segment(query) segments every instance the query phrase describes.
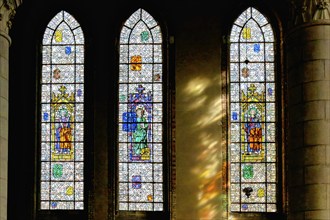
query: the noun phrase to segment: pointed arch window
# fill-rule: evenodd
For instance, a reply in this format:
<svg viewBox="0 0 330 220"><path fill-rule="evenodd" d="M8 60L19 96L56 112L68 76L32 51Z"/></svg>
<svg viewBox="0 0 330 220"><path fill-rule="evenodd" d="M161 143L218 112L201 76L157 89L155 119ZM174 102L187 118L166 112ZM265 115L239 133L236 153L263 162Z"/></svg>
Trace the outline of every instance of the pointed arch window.
<svg viewBox="0 0 330 220"><path fill-rule="evenodd" d="M61 11L53 17L48 24L43 36L42 47L42 61L40 87L40 165L39 206L41 210L53 210L57 209L66 210L79 210L84 209L84 37L83 32L79 24L74 17L65 11Z"/></svg>
<svg viewBox="0 0 330 220"><path fill-rule="evenodd" d="M163 211L164 207L163 158L164 153L163 134L163 113L164 109L163 100L163 66L162 35L161 30L159 25L149 13L142 9L138 9L127 19L122 28L120 35L119 85L119 110L118 121L119 119L118 136L118 178L117 195L118 205L117 207L119 211Z"/></svg>
<svg viewBox="0 0 330 220"><path fill-rule="evenodd" d="M233 212L277 212L277 200L278 182L277 171L278 163L276 135L277 135L276 99L275 50L273 29L271 25L266 17L253 7L249 7L237 18L232 27L230 35L230 119L229 152L230 172L229 176L230 180L230 205L229 210Z"/></svg>

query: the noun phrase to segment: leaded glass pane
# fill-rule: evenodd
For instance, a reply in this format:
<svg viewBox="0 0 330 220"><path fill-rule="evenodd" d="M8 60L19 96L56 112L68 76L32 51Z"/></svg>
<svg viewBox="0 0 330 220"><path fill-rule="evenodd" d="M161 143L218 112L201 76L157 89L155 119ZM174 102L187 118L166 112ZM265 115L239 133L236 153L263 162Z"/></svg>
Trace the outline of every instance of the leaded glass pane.
<svg viewBox="0 0 330 220"><path fill-rule="evenodd" d="M135 24L137 24L141 19L142 21L141 17L142 9L140 9L138 10L131 15L126 21L124 25L125 26L131 29L133 28Z"/></svg>
<svg viewBox="0 0 330 220"><path fill-rule="evenodd" d="M147 25L149 29L150 27L150 29L157 25L158 25L154 18L147 12L145 10L141 10L142 17L141 20L143 20Z"/></svg>
<svg viewBox="0 0 330 220"><path fill-rule="evenodd" d="M271 26L268 22L267 18L254 8L250 7L241 14L233 25L230 37L230 116L229 160L230 164L229 168L230 172L230 210L233 212L276 212L277 176L276 112L275 74L274 65L275 57L273 32Z"/></svg>
<svg viewBox="0 0 330 220"><path fill-rule="evenodd" d="M152 43L153 41L152 37L151 39L151 35L150 31L145 23L141 21L139 21L134 28L130 34L129 38L129 42L130 44L137 43ZM143 30L142 32L140 31Z"/></svg>
<svg viewBox="0 0 330 220"><path fill-rule="evenodd" d="M128 43L130 31L130 29L124 26L123 25L120 35L120 42L123 43Z"/></svg>
<svg viewBox="0 0 330 220"><path fill-rule="evenodd" d="M270 24L268 24L266 25L262 27L261 27L264 34L265 40L265 42L273 42L274 40L274 36L272 28Z"/></svg>
<svg viewBox="0 0 330 220"><path fill-rule="evenodd" d="M151 33L153 37L154 43L158 43L161 44L162 42L162 38L161 31L159 26L155 26L155 27L151 29Z"/></svg>
<svg viewBox="0 0 330 220"><path fill-rule="evenodd" d="M71 29L75 29L79 26L81 26L80 25L73 16L72 16L68 13L64 11L63 14L64 12L65 21ZM81 30L80 27L78 28Z"/></svg>
<svg viewBox="0 0 330 220"><path fill-rule="evenodd" d="M253 19L257 21L258 23L258 25L263 26L268 23L267 19L257 10L254 8L252 8L252 15Z"/></svg>
<svg viewBox="0 0 330 220"><path fill-rule="evenodd" d="M133 13L125 23L120 34L119 59L119 87L118 94L119 98L118 111L118 120L119 124L118 131L118 180L119 184L117 193L118 207L120 211L163 211L163 132L163 87L162 82L163 78L162 69L162 39L159 25L150 14L142 9L138 9L135 13Z"/></svg>
<svg viewBox="0 0 330 220"><path fill-rule="evenodd" d="M40 158L41 162L40 209L62 209L67 210L80 209L84 209L84 133L84 37L78 22L67 12L60 11L49 23L43 36L41 86L41 132L41 153Z"/></svg>

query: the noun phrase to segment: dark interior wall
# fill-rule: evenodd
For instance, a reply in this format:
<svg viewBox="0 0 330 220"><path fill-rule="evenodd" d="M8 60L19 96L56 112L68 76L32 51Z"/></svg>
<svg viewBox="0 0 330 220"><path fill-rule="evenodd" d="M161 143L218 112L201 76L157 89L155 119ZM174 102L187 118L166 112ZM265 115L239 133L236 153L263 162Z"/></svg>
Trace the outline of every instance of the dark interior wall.
<svg viewBox="0 0 330 220"><path fill-rule="evenodd" d="M259 8L275 22L286 20L288 7L285 2L279 4L276 0L268 1L228 1L219 3L208 0L194 2L188 1L121 1L115 2L103 1L95 2L84 0L59 0L55 1L41 0L24 0L22 5L18 8L10 34L13 43L10 48L9 109L9 153L8 220L49 219L111 219L115 218L113 186L114 188L115 156L116 111L113 103L117 103L117 89L118 37L123 22L138 8L144 8L157 20L161 22L165 36L164 40L168 46L167 55L171 55L168 60L169 93L174 93L176 98L170 105L175 105L175 112L171 112L176 118L176 150L174 155L178 164L172 168L176 170L176 181L171 183L168 187L174 186L176 201L170 200L168 208L177 219L183 220L187 217L194 219L202 218L210 209L199 206L198 197L201 185L210 184L210 179L201 179L191 171L197 170L204 171L209 165L206 157L203 161L197 159L203 152L201 146L207 147L209 139L216 141L215 147L222 149L226 146L217 141L222 138L221 127L218 122L222 120L217 118L224 110L218 109L215 113L215 120L205 127L198 127L197 120L209 120L209 108L216 108L218 103L223 106L223 87L226 82L226 50L225 39L235 18L248 6L255 6ZM36 215L36 185L38 177L37 149L37 122L39 114L37 106L38 100L38 88L40 69L40 49L43 33L48 23L60 10L66 10L76 18L84 31L86 47L85 60L86 92L85 96L86 118L85 123L86 145L86 197L89 205L85 212L55 213L44 213L44 215ZM204 97L194 95L188 87L201 84L208 87L203 92ZM209 203L213 210L219 210L224 204L215 200ZM215 217L223 217L225 213L217 211ZM132 215L131 219L151 217ZM222 179L217 179L216 184L222 184ZM221 164L214 167L221 170ZM217 159L223 160L219 153ZM195 105L200 100L201 106ZM173 140L168 140L170 146Z"/></svg>

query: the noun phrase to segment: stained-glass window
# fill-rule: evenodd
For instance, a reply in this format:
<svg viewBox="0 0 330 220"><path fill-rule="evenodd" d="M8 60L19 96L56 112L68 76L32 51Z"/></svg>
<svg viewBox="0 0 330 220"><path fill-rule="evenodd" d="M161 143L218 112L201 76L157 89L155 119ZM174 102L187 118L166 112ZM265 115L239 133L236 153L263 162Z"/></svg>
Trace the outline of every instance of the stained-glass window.
<svg viewBox="0 0 330 220"><path fill-rule="evenodd" d="M230 186L230 211L235 212L277 212L277 170L276 115L275 67L274 46L274 36L272 28L266 17L253 7L248 7L236 20L233 25L230 36L230 113L229 158L230 166L229 170Z"/></svg>
<svg viewBox="0 0 330 220"><path fill-rule="evenodd" d="M40 151L41 168L40 179L40 209L45 210L51 209L78 210L84 208L84 108L84 38L82 30L80 26L73 16L64 11L60 11L49 23L44 33L42 44L42 73L40 83L41 92L40 95L41 104L40 111L40 140L41 144Z"/></svg>
<svg viewBox="0 0 330 220"><path fill-rule="evenodd" d="M149 13L142 9L139 9L131 15L123 25L120 36L119 86L119 110L118 145L119 157L118 172L119 184L117 188L118 198L118 209L122 211L163 211L163 187L164 189L163 179L163 80L162 36L160 26Z"/></svg>

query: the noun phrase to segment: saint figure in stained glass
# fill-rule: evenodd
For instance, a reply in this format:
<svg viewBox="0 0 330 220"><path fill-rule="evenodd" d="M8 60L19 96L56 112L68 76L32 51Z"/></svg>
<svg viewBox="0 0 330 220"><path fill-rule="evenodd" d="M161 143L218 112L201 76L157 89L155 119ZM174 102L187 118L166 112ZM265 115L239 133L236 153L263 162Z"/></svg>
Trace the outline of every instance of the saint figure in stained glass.
<svg viewBox="0 0 330 220"><path fill-rule="evenodd" d="M56 148L57 152L64 153L68 153L71 151L72 139L72 129L70 123L70 114L67 109L63 108L58 111L59 124L58 122L56 125L56 131L55 129L56 137Z"/></svg>
<svg viewBox="0 0 330 220"><path fill-rule="evenodd" d="M148 142L151 141L151 124L150 126L152 116L151 114L152 110L152 106L150 103L152 97L151 92L144 93L145 88L140 84L136 89L137 92L129 94L129 112L124 112L122 117L125 123L123 125L123 130L128 132L128 138L131 143L130 146L130 159L133 161L144 160L142 161L150 160L150 147L148 146Z"/></svg>
<svg viewBox="0 0 330 220"><path fill-rule="evenodd" d="M74 121L74 107L72 103L75 99L73 93L69 95L66 92L67 88L65 86L61 86L59 90L60 94L53 93L52 102L52 121L54 122L52 125L52 131L54 144L53 147L53 153L52 155L54 160L59 160L63 159L65 160L69 160L73 159L74 154L73 153L73 137Z"/></svg>
<svg viewBox="0 0 330 220"><path fill-rule="evenodd" d="M145 111L142 105L136 109L136 114L137 118L136 120L137 124L136 129L133 133L133 151L135 155L140 155L144 152L147 147L147 135L148 127L149 127L145 117Z"/></svg>
<svg viewBox="0 0 330 220"><path fill-rule="evenodd" d="M257 113L257 108L253 107L248 110L248 111L246 115L246 121L245 125L244 130L246 133L247 149L246 147L247 154L253 153L260 154L262 148L261 144L262 138L262 130L260 122L260 119Z"/></svg>

